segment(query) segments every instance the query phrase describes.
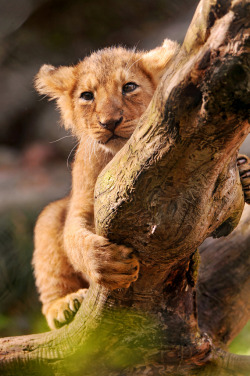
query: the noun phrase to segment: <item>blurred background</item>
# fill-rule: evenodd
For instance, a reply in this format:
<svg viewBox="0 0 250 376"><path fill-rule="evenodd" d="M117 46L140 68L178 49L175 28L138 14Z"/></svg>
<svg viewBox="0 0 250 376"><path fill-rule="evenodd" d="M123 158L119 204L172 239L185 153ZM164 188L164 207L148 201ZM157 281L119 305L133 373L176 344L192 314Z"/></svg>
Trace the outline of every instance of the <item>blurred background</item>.
<svg viewBox="0 0 250 376"><path fill-rule="evenodd" d="M197 0L122 0L0 0L0 192L0 337L32 333L48 330L47 325L40 312L41 308L35 289L31 265L33 246L33 230L36 219L42 208L49 202L68 194L70 187L70 165L76 140L60 126L60 120L54 104L38 96L33 87L33 79L42 64L63 65L74 64L92 51L106 46L119 45L141 49L150 49L162 43L163 39L167 37L181 42L184 36L198 2ZM233 352L250 353L250 348L246 346L249 329L246 328L232 346ZM246 153L250 152L249 140L243 144L242 152Z"/></svg>

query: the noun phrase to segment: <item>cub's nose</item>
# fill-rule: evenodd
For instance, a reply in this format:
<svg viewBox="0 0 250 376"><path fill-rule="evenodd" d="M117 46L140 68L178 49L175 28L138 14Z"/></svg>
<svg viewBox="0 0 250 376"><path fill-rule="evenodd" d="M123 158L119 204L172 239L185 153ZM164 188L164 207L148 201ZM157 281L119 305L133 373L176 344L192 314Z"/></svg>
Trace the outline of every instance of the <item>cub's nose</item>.
<svg viewBox="0 0 250 376"><path fill-rule="evenodd" d="M123 117L118 118L120 119L100 119L103 121L99 121L100 125L104 128L109 130L113 132L118 125L122 123Z"/></svg>

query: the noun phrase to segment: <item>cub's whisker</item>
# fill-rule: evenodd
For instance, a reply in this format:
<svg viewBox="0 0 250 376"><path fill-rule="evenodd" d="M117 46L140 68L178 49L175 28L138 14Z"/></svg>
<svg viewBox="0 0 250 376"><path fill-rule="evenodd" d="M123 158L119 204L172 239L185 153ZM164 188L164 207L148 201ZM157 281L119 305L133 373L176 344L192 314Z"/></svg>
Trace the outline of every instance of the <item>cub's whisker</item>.
<svg viewBox="0 0 250 376"><path fill-rule="evenodd" d="M79 142L77 142L75 146L74 144L74 146L71 150L67 158L67 167L69 170L69 159L71 155L76 148L79 144Z"/></svg>
<svg viewBox="0 0 250 376"><path fill-rule="evenodd" d="M126 70L127 71L129 71L132 66L142 59L142 55L141 57L134 61Z"/></svg>
<svg viewBox="0 0 250 376"><path fill-rule="evenodd" d="M75 137L72 135L68 135L64 136L56 140L51 141L48 143L55 143L63 139L70 137Z"/></svg>

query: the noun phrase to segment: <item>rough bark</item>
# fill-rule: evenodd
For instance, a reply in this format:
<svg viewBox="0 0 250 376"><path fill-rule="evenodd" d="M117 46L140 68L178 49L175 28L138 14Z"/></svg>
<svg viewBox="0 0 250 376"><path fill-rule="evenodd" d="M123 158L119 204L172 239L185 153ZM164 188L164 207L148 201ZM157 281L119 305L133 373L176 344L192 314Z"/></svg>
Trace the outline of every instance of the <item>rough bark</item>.
<svg viewBox="0 0 250 376"><path fill-rule="evenodd" d="M214 245L202 251L201 271L198 286L198 312L197 316L196 290L199 261L197 247L210 235L219 236L229 234L238 223L244 206L244 202L236 164L237 150L250 130L247 120L249 72L249 57L247 53L249 12L249 3L242 1L229 1L201 0L179 54L168 69L148 109L141 120L133 136L102 173L97 181L95 215L97 232L108 237L113 241L132 246L139 258L141 266L139 279L129 289L109 291L98 285L91 285L85 302L70 325L56 331L39 335L1 339L0 346L1 374L16 375L44 374L49 375L144 375L242 375L250 371L250 358L231 355L216 347L227 343L243 325L234 325L235 316L230 313L230 305L238 313L245 298L244 294L248 276L242 264L246 259L243 249L248 243L248 236L242 237L243 228L248 228L250 213L246 215L240 235L236 232L232 232L233 245L240 236L243 245L238 245L238 251L228 242L223 241L219 252ZM240 276L232 287L227 279L227 296L232 296L232 300L224 298L219 306L214 308L213 298L221 299L222 295L214 288L219 281L218 270L226 254L238 260ZM236 271L235 263L228 262L227 270L229 276ZM248 312L243 313L241 323L245 322Z"/></svg>
<svg viewBox="0 0 250 376"><path fill-rule="evenodd" d="M198 290L198 313L200 328L211 336L216 344L229 344L232 340L240 331L250 318L250 215L250 207L246 205L240 222L236 229L228 237L217 239L208 238L199 249L201 256L201 260L197 290Z"/></svg>

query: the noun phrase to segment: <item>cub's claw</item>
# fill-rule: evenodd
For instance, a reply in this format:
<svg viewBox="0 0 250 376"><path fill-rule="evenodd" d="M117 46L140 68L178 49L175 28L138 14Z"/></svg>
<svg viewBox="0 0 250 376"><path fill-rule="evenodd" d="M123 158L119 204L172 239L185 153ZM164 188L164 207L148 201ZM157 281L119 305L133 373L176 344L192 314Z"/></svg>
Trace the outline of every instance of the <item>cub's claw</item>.
<svg viewBox="0 0 250 376"><path fill-rule="evenodd" d="M73 319L87 293L88 289L81 289L76 292L69 294L62 298L60 298L52 302L51 306L47 310L46 315L47 321L50 328L53 329L59 328L66 324L70 323Z"/></svg>
<svg viewBox="0 0 250 376"><path fill-rule="evenodd" d="M240 178L244 194L245 202L248 204L250 204L250 158L245 155L239 155L237 159L237 165L239 170Z"/></svg>
<svg viewBox="0 0 250 376"><path fill-rule="evenodd" d="M92 235L89 239L88 255L86 257L87 274L91 280L113 290L120 288L128 288L131 284L137 280L139 272L139 262L137 258L133 253L133 249L122 245L118 245L110 242L107 239L97 235Z"/></svg>

